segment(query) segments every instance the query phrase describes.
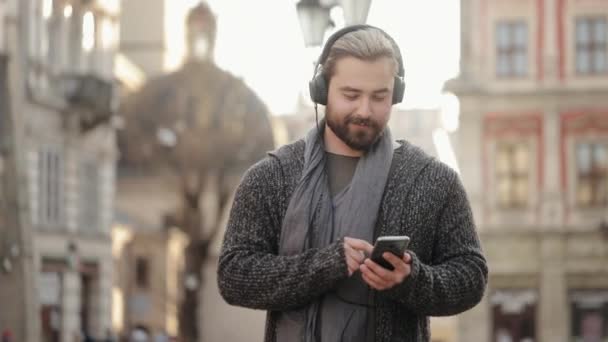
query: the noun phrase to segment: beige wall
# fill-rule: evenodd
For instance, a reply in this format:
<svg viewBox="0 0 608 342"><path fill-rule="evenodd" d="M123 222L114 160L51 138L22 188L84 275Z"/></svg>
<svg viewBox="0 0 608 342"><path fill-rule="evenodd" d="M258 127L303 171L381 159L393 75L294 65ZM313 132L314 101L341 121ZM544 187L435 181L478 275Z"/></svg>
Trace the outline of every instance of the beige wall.
<svg viewBox="0 0 608 342"><path fill-rule="evenodd" d="M166 50L164 21L165 13L165 0L127 0L122 2L120 50L126 56L149 76L155 76L159 75L163 72L165 48Z"/></svg>

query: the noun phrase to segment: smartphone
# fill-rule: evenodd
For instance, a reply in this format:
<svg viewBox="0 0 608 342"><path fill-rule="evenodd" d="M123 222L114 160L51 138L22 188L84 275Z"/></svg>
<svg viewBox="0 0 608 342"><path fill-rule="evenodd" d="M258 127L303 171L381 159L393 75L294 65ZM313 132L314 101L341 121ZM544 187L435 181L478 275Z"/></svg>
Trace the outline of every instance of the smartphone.
<svg viewBox="0 0 608 342"><path fill-rule="evenodd" d="M390 252L397 256L401 258L404 254L409 244L410 240L408 236L402 235L404 236L383 236L378 238L375 243L370 259L385 268L389 270L395 270L392 264L384 259L382 256L384 252Z"/></svg>

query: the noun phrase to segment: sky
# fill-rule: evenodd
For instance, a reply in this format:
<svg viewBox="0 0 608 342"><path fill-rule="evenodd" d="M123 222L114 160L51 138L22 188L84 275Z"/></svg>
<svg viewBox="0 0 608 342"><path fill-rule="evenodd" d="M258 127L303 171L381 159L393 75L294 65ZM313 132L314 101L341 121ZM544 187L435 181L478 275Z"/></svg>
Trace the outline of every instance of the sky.
<svg viewBox="0 0 608 342"><path fill-rule="evenodd" d="M243 79L264 101L274 115L290 114L295 111L299 95L308 101L308 82L312 76L314 63L321 51L321 47L311 48L305 47L295 7L296 0L266 0L262 1L240 0L207 0L217 18L218 26L215 60L220 67ZM384 30L392 36L400 47L404 59L406 88L404 103L397 105L401 108L440 108L446 103L446 96L441 93L444 81L457 75L459 59L459 0L372 0L367 22ZM169 20L181 21L187 10L197 4L199 0L172 0L166 9ZM178 40L173 39L168 51L174 51L168 62L169 68L179 65L184 48ZM168 22L166 26L174 29L168 33L174 37L184 36L176 22ZM335 18L340 18L338 9Z"/></svg>

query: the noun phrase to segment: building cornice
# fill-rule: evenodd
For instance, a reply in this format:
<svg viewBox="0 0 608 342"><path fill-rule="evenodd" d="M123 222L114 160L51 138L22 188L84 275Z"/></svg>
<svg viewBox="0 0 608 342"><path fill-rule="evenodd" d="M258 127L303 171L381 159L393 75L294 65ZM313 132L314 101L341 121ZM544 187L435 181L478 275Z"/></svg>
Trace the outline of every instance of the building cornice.
<svg viewBox="0 0 608 342"><path fill-rule="evenodd" d="M538 87L531 89L525 89L513 87L513 89L491 89L487 87L483 87L478 84L459 82L452 82L455 80L449 80L444 87L444 91L452 93L459 97L471 96L484 97L495 97L499 98L512 97L536 97L541 96L550 97L573 96L604 96L608 95L608 88L599 86L593 88L589 87L583 88L578 88L559 86L554 86Z"/></svg>

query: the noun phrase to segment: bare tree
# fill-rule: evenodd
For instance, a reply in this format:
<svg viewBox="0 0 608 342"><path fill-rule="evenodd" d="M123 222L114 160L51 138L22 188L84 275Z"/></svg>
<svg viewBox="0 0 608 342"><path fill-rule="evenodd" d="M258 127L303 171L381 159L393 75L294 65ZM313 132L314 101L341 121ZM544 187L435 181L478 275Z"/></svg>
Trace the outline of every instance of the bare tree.
<svg viewBox="0 0 608 342"><path fill-rule="evenodd" d="M181 199L176 211L164 213L167 225L180 227L187 235L190 241L185 253L185 283L203 284L203 269L210 247L221 229L219 219L229 205L230 197L243 171L273 147L273 136L267 108L259 98L239 79L220 69L211 62L191 61L176 72L151 81L138 92L125 100L120 111L125 119L125 127L119 134L119 146L124 163L137 168L144 174L155 174L162 180L164 174L177 175L177 188ZM184 294L180 307L180 336L183 341L192 342L198 341L198 325L201 320L198 316L198 286L184 286ZM205 224L202 195L211 191L215 196L215 223L206 228Z"/></svg>

